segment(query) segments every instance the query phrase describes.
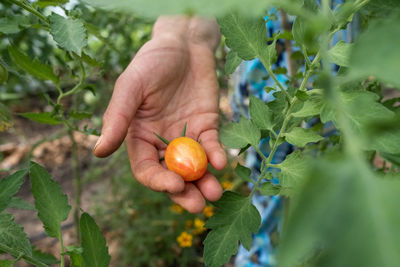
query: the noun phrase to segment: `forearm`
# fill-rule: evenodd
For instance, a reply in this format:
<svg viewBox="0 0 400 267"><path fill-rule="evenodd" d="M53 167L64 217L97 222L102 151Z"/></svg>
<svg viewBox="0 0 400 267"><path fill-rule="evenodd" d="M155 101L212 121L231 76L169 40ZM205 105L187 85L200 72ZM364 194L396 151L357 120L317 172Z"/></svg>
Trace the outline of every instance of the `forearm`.
<svg viewBox="0 0 400 267"><path fill-rule="evenodd" d="M215 19L210 19L195 17L173 16L160 16L157 20L153 28L152 38L163 38L174 39L179 42L183 42L188 44L201 45L207 46L209 48L213 51L215 51L220 41L220 33L218 25Z"/></svg>

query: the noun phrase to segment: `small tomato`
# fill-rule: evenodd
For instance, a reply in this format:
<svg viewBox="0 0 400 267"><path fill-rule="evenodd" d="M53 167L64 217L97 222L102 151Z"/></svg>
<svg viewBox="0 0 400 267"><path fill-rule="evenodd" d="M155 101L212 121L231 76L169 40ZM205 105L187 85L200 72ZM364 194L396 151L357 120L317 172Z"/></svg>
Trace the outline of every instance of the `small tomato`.
<svg viewBox="0 0 400 267"><path fill-rule="evenodd" d="M208 162L206 154L202 146L196 141L190 138L186 137L179 137L170 142L166 149L164 158L168 169L178 174L186 181L195 181L203 176L207 169L207 162Z"/></svg>

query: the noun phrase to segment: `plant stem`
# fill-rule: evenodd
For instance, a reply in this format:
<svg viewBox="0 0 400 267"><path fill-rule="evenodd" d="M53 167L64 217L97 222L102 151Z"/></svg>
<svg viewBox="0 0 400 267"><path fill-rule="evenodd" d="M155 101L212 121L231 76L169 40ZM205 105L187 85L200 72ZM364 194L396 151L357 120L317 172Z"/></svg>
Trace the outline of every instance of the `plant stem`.
<svg viewBox="0 0 400 267"><path fill-rule="evenodd" d="M69 130L69 136L72 144L71 153L71 165L73 174L74 188L75 194L74 198L73 213L74 222L77 238L78 244L80 241L80 227L79 223L80 211L81 200L82 190L82 183L79 168L79 161L78 146L76 141L74 137L74 132L71 130Z"/></svg>
<svg viewBox="0 0 400 267"><path fill-rule="evenodd" d="M39 12L31 6L24 3L24 2L16 0L7 0L10 2L21 7L22 8L26 10L32 14L36 16L41 20L47 25L49 24L45 16L44 16Z"/></svg>
<svg viewBox="0 0 400 267"><path fill-rule="evenodd" d="M81 71L81 74L79 82L70 90L64 93L60 88L59 91L59 96L57 100L57 104L59 104L61 103L61 99L67 96L74 94L81 89L81 87L86 78L86 73L83 64L81 60L79 60L80 67Z"/></svg>
<svg viewBox="0 0 400 267"><path fill-rule="evenodd" d="M23 254L22 256L20 251L18 251L18 252L11 248L3 244L0 244L0 250L9 254L15 258L21 258L28 263L38 267L47 267L49 266L37 260L30 256Z"/></svg>
<svg viewBox="0 0 400 267"><path fill-rule="evenodd" d="M58 240L59 238L60 246L60 267L64 267L65 265L65 260L64 258L65 250L63 242L62 233L60 228L60 234Z"/></svg>
<svg viewBox="0 0 400 267"><path fill-rule="evenodd" d="M290 103L291 100L291 97L288 92L287 92L283 86L277 79L275 75L272 70L262 57L259 57L260 60L264 67L268 73L278 86L281 92L282 91L284 93Z"/></svg>
<svg viewBox="0 0 400 267"><path fill-rule="evenodd" d="M296 96L294 96L290 102L289 108L287 109L283 123L281 128L270 152L269 156L265 160L265 156L263 154L258 148L254 147L254 148L259 154L261 153L264 157L262 157L265 163L266 167L271 166L271 162L279 145L279 140L285 132L288 124L291 118L291 113L294 106L294 105L298 100ZM307 83L312 73L312 68L310 68L306 73L300 86L298 90L305 90L306 86ZM267 168L265 168L264 172L262 172L260 176L257 180L249 196L249 200L253 196L264 176L266 172ZM319 51L313 60L311 66L314 66L319 61L321 56Z"/></svg>

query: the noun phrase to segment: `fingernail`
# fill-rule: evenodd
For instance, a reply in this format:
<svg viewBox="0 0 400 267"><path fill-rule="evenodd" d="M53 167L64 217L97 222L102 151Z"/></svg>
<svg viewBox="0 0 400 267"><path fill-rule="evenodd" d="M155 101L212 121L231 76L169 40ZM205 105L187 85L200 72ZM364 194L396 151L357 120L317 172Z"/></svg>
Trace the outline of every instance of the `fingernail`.
<svg viewBox="0 0 400 267"><path fill-rule="evenodd" d="M93 151L95 151L99 144L100 144L103 137L103 135L101 135L98 139L93 149Z"/></svg>

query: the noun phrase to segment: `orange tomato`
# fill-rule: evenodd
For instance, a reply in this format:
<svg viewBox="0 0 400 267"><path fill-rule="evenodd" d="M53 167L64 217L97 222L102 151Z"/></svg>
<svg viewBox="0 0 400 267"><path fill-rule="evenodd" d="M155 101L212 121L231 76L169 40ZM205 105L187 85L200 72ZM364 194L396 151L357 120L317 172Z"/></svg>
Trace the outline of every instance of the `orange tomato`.
<svg viewBox="0 0 400 267"><path fill-rule="evenodd" d="M188 137L179 137L170 142L166 149L164 158L168 169L178 174L186 181L195 181L203 176L207 169L207 157L203 148L198 142Z"/></svg>

